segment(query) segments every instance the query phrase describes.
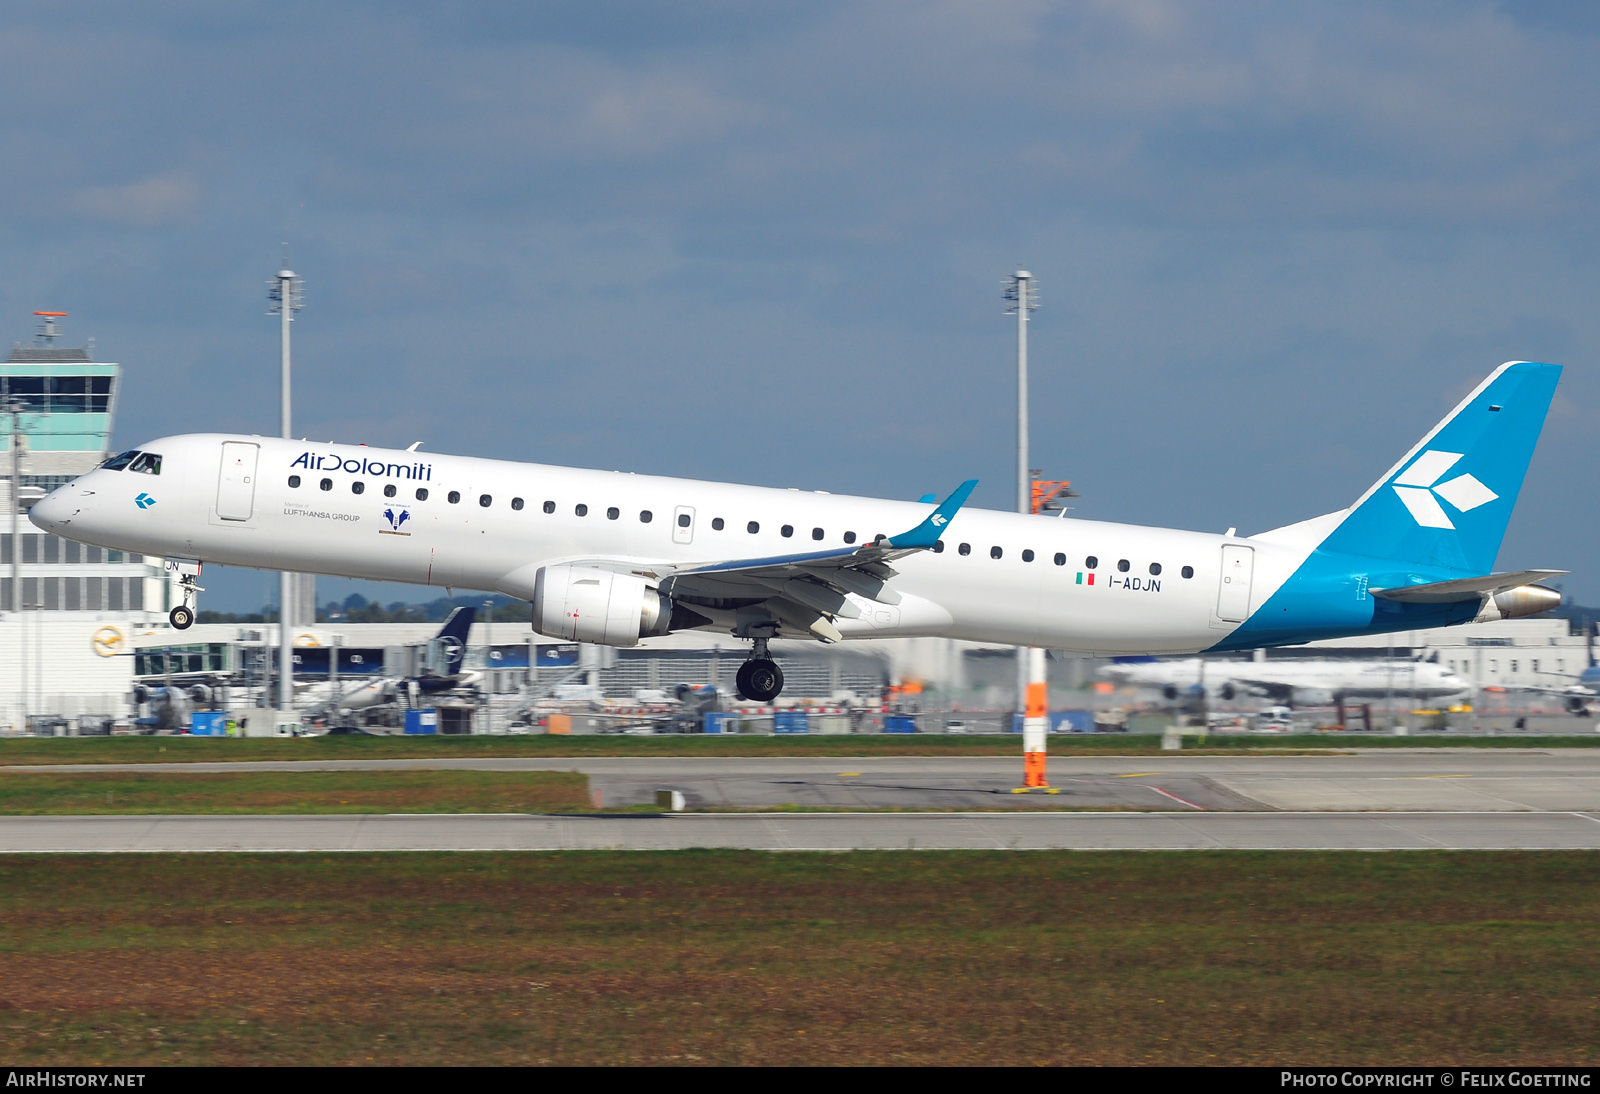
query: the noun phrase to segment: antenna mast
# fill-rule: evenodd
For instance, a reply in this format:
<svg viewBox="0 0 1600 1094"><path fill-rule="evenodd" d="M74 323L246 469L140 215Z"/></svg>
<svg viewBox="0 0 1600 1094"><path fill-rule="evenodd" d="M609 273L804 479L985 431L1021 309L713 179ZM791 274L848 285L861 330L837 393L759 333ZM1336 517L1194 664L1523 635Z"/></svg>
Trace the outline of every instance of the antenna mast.
<svg viewBox="0 0 1600 1094"><path fill-rule="evenodd" d="M280 431L283 439L291 439L292 417L291 386L291 326L294 312L303 307L303 281L288 267L288 246L285 242L283 246L283 263L277 275L268 282L269 314L280 315L281 380L280 403ZM286 571L280 574L279 711L294 710L293 675L293 637L291 607L294 602L295 575Z"/></svg>

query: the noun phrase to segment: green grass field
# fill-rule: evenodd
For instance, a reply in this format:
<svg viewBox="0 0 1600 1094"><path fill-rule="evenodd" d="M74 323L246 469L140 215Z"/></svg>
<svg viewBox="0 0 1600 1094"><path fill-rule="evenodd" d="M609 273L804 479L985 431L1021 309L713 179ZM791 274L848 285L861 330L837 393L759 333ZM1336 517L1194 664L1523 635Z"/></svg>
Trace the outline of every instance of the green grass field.
<svg viewBox="0 0 1600 1094"><path fill-rule="evenodd" d="M0 775L0 815L450 813L542 813L590 811L592 806L587 776L573 772L402 771L251 771L238 773L10 772Z"/></svg>
<svg viewBox="0 0 1600 1094"><path fill-rule="evenodd" d="M286 739L237 739L198 737L22 738L0 740L0 765L169 762L213 762L259 760L462 757L635 756L1019 756L1021 735L955 736L929 735L769 736L672 736L577 735L380 737L344 736ZM1600 735L1517 737L1416 736L1403 738L1326 733L1267 737L1209 736L1202 749L1186 737L1185 751L1232 753L1257 750L1272 751L1396 747L1570 748L1600 746ZM1130 755L1160 754L1160 739L1152 735L1055 735L1048 743L1053 754Z"/></svg>
<svg viewBox="0 0 1600 1094"><path fill-rule="evenodd" d="M1458 1064L1594 1064L1600 1004L1600 892L1593 853L860 853L840 855L672 852L540 854L0 856L0 1058L6 1064L720 1064L1034 1063Z"/></svg>

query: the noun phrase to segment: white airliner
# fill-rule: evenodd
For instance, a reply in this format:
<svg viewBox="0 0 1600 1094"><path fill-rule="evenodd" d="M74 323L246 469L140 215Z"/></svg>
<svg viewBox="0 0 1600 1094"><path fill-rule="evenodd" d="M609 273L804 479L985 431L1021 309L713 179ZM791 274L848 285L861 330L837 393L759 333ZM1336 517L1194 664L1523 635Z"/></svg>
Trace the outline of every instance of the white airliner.
<svg viewBox="0 0 1600 1094"><path fill-rule="evenodd" d="M153 440L54 491L32 508L32 523L66 538L183 561L189 574L202 562L495 591L532 602L534 629L562 640L629 646L672 630L704 627L753 641L753 653L736 678L745 698L770 701L783 685L767 643L777 636L833 641L896 636L935 636L1099 653L1181 653L1252 648L1532 614L1559 605L1559 594L1531 583L1566 571L1490 573L1561 370L1552 364L1510 363L1499 368L1349 508L1248 537L963 509L972 481L936 505L518 463L249 436L195 434ZM171 620L180 629L193 622L192 585Z"/></svg>
<svg viewBox="0 0 1600 1094"><path fill-rule="evenodd" d="M1378 698L1390 695L1428 699L1463 693L1471 689L1472 684L1435 662L1318 659L1265 661L1207 661L1202 676L1200 659L1168 661L1141 661L1116 663L1099 670L1106 678L1127 684L1160 689L1168 699L1175 699L1201 686L1202 678L1207 692L1229 701L1242 691L1268 696L1288 706L1329 698L1336 701L1358 698Z"/></svg>

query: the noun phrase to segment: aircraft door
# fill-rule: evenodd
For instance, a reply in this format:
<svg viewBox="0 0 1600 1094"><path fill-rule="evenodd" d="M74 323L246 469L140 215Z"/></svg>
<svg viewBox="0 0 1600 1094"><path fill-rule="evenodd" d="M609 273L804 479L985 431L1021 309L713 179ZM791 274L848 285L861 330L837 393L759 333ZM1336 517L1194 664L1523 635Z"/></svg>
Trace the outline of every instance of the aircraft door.
<svg viewBox="0 0 1600 1094"><path fill-rule="evenodd" d="M675 509L673 529L673 542L681 544L692 544L694 528L695 508L686 506L680 506Z"/></svg>
<svg viewBox="0 0 1600 1094"><path fill-rule="evenodd" d="M1253 566L1253 548L1231 544L1222 546L1222 571L1217 608L1217 616L1224 621L1241 622L1249 617Z"/></svg>
<svg viewBox="0 0 1600 1094"><path fill-rule="evenodd" d="M223 442L216 506L218 517L225 520L246 521L252 518L259 449L258 444L242 442Z"/></svg>

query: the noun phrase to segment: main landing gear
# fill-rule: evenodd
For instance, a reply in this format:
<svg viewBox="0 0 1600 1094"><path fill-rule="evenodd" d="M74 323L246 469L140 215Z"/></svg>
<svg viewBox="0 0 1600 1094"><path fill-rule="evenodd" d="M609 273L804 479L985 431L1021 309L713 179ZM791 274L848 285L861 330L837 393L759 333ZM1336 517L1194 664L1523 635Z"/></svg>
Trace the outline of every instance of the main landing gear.
<svg viewBox="0 0 1600 1094"><path fill-rule="evenodd" d="M177 573L182 602L169 611L169 621L176 630L186 630L194 624L197 595L205 590L198 586L199 565L168 560L167 567Z"/></svg>
<svg viewBox="0 0 1600 1094"><path fill-rule="evenodd" d="M784 678L781 670L768 654L768 638L755 638L752 653L752 658L744 663L737 672L736 683L740 696L747 700L764 703L772 701L781 693L784 683Z"/></svg>

